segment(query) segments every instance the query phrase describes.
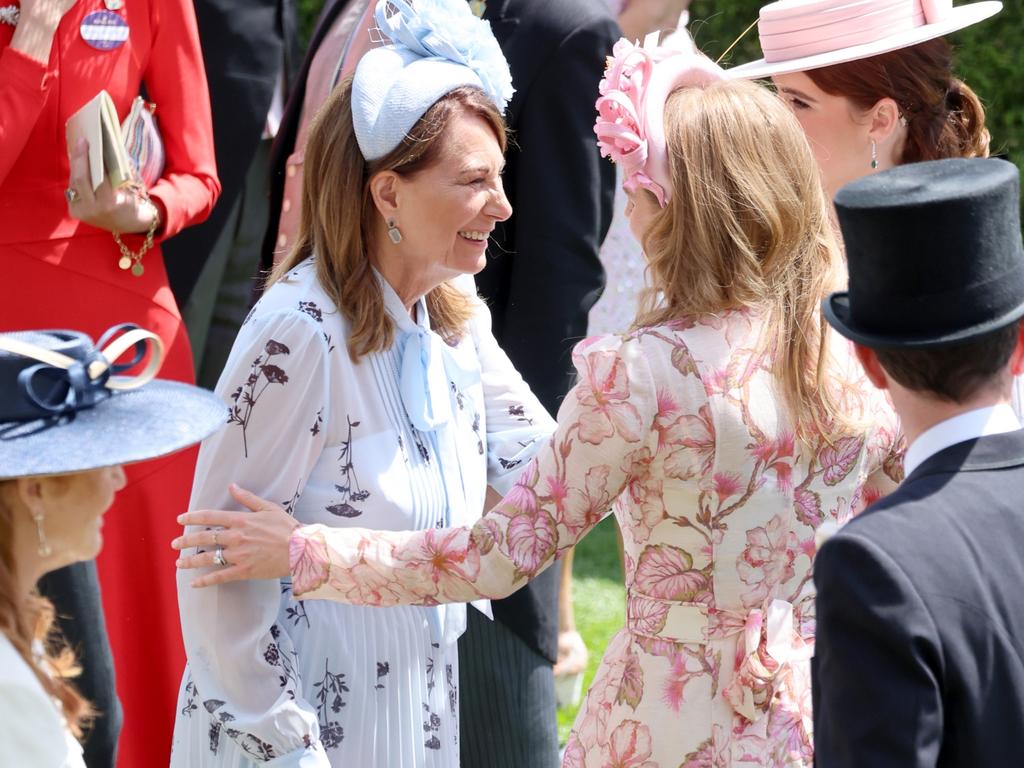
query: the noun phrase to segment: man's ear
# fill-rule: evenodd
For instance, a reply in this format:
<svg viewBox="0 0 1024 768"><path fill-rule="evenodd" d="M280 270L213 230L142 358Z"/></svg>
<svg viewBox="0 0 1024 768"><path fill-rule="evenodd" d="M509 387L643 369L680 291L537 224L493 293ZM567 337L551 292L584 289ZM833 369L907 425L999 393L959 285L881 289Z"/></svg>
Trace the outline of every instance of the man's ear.
<svg viewBox="0 0 1024 768"><path fill-rule="evenodd" d="M871 383L878 389L888 389L888 379L882 366L873 350L867 347L855 343L854 346L856 355L864 370L866 375Z"/></svg>
<svg viewBox="0 0 1024 768"><path fill-rule="evenodd" d="M379 172L370 179L369 186L371 196L376 207L385 220L396 218L399 205L399 190L401 179L397 173L388 170Z"/></svg>
<svg viewBox="0 0 1024 768"><path fill-rule="evenodd" d="M1011 354L1009 363L1011 372L1015 377L1024 374L1024 322L1018 321L1018 329L1016 346Z"/></svg>

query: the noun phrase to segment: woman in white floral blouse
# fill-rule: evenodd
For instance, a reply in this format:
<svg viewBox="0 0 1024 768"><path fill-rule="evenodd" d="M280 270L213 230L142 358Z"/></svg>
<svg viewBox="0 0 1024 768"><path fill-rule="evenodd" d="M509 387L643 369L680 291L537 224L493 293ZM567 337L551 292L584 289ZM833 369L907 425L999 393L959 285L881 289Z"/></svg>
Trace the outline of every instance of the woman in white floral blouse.
<svg viewBox="0 0 1024 768"><path fill-rule="evenodd" d="M483 268L490 231L512 213L501 181L505 143L504 108L512 90L509 69L488 26L471 14L464 0L419 0L414 4L379 2L376 25L394 42L366 53L353 76L341 82L316 118L307 141L301 227L296 248L271 277L271 285L242 326L216 389L228 406L227 426L201 446L191 508L227 505L232 480L281 503L300 523L385 530L430 529L470 524L483 513L488 486L506 493L555 426L494 340L486 307L476 298L471 275ZM459 761L457 640L466 626L466 605L363 607L297 599L288 580L268 579L196 591L183 573L179 579L179 599L188 664L179 695L171 764L175 768L247 768L266 763L278 768L457 768ZM199 531L207 561L226 571L240 554L228 531Z"/></svg>
<svg viewBox="0 0 1024 768"><path fill-rule="evenodd" d="M793 116L775 96L749 83L721 81L721 71L702 58L637 47L620 41L603 83L597 132L603 149L624 167L633 230L645 247L653 286L630 333L587 339L575 349L579 381L560 409L557 430L506 497L475 525L419 532L337 531L321 526L296 527L266 502L252 504L255 513L191 513L190 522L228 525L245 572L255 576L291 573L295 594L336 601L382 605L443 602L507 595L575 544L612 506L625 536L627 624L609 645L566 747L564 766L653 768L812 765L810 665L814 634L814 598L811 569L818 529L842 522L893 486L898 473L898 436L888 404L865 382L848 346L822 329L818 303L844 276L815 162ZM225 571L198 579L203 584L239 576ZM201 555L182 559L182 567L208 564Z"/></svg>

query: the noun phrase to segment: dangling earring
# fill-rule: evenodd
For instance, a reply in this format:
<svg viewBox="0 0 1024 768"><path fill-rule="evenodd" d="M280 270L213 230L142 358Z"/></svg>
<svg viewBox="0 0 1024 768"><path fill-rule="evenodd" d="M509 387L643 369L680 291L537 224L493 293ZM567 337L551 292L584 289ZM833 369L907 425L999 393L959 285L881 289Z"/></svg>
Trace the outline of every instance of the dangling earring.
<svg viewBox="0 0 1024 768"><path fill-rule="evenodd" d="M42 557L48 557L53 552L46 538L43 526L44 517L42 512L33 509L30 514L36 525L38 542L38 554Z"/></svg>
<svg viewBox="0 0 1024 768"><path fill-rule="evenodd" d="M387 232L390 239L394 244L398 244L402 242L403 237L401 232L393 219L388 219L387 224L388 228Z"/></svg>
<svg viewBox="0 0 1024 768"><path fill-rule="evenodd" d="M878 165L877 154L877 146L875 140L871 139L871 158L870 167L873 169L877 169Z"/></svg>

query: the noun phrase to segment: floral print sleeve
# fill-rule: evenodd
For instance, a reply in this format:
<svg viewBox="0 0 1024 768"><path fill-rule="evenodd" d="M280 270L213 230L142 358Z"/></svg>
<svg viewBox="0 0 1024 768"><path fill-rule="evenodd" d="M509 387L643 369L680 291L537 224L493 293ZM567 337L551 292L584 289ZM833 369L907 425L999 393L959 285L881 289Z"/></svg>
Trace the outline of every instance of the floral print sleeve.
<svg viewBox="0 0 1024 768"><path fill-rule="evenodd" d="M178 592L183 635L189 663L183 716L206 717L211 721L208 748L214 754L224 750L224 740L232 740L246 756L258 763L273 760L275 766L326 768L330 765L319 739L316 709L303 699L290 637L276 625L282 585L276 580L250 581L199 589L189 587L194 572L178 571ZM316 321L298 312L276 312L254 316L242 327L216 390L228 405L227 426L201 445L190 509L238 509L227 489L232 482L290 508L325 446L326 430L316 427L327 415L327 344Z"/></svg>
<svg viewBox="0 0 1024 768"><path fill-rule="evenodd" d="M887 398L878 393L880 404L875 410L872 418L875 428L868 440L869 456L872 462L871 470L862 488L862 496L859 503L854 510L854 514L858 514L872 504L895 490L904 477L903 460L906 447L906 442L899 424L898 419Z"/></svg>
<svg viewBox="0 0 1024 768"><path fill-rule="evenodd" d="M597 524L626 485L634 469L630 458L658 442L653 426L657 407L650 370L639 340L610 336L584 340L573 353L580 379L561 406L556 434L526 467L502 501L472 527L396 532L356 529L337 530L317 525L297 529L290 542L294 594L371 605L429 604L505 597L535 576Z"/></svg>

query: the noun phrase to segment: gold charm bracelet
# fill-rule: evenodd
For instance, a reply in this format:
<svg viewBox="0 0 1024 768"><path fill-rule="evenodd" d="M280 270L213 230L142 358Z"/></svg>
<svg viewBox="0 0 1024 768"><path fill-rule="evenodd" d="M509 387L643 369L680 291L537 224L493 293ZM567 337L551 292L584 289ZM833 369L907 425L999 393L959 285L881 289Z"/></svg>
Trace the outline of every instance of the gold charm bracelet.
<svg viewBox="0 0 1024 768"><path fill-rule="evenodd" d="M121 255L118 261L118 267L122 270L131 270L132 276L141 277L145 271L142 262L143 255L153 247L154 235L160 223L159 210L144 191L141 198L151 207L153 214L150 225L146 233L144 242L137 252L131 251L123 242L118 232L113 232L114 239L120 250Z"/></svg>

